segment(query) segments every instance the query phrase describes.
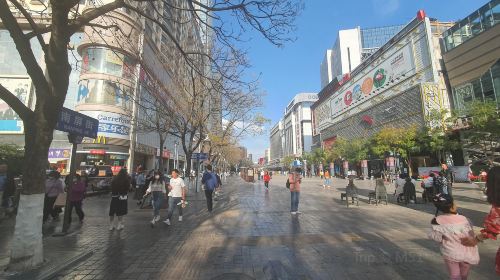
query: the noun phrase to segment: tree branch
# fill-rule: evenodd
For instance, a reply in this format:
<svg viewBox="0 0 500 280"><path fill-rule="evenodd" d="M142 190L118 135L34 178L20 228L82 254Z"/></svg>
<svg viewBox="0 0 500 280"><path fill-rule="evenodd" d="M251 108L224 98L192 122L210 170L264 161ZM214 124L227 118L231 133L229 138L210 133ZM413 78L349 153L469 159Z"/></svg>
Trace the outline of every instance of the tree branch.
<svg viewBox="0 0 500 280"><path fill-rule="evenodd" d="M39 26L35 23L33 19L26 9L16 0L9 0L23 15L28 22L35 33L38 40L44 53L47 53L47 46L44 39L43 39L42 35L39 31Z"/></svg>
<svg viewBox="0 0 500 280"><path fill-rule="evenodd" d="M23 121L27 121L32 118L33 112L25 105L12 93L8 90L2 85L0 83L0 99L1 99L7 103L19 116Z"/></svg>
<svg viewBox="0 0 500 280"><path fill-rule="evenodd" d="M37 94L41 94L44 95L49 93L49 86L43 71L39 65L32 50L30 42L24 35L23 31L10 10L9 6L5 0L0 0L0 19L10 34L15 44L22 61L35 86Z"/></svg>

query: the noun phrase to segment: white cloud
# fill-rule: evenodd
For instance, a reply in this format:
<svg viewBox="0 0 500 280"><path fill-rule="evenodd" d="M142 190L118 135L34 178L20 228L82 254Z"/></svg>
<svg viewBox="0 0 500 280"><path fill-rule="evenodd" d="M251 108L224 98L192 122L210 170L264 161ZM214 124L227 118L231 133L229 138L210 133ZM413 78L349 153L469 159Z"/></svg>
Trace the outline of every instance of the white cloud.
<svg viewBox="0 0 500 280"><path fill-rule="evenodd" d="M400 0L371 0L374 12L379 15L385 16L391 14L395 12L399 9L400 4Z"/></svg>

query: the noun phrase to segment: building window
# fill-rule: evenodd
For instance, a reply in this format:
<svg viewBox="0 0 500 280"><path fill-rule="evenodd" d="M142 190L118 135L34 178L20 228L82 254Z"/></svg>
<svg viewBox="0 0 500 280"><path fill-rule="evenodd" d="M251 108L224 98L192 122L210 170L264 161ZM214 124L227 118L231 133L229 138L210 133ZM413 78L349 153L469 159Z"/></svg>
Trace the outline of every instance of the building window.
<svg viewBox="0 0 500 280"><path fill-rule="evenodd" d="M482 27L479 12L475 12L474 14L469 17L470 24L471 30L472 35L474 36L479 33L482 32Z"/></svg>
<svg viewBox="0 0 500 280"><path fill-rule="evenodd" d="M99 73L112 75L120 77L127 79L134 79L135 66L133 60L133 59L117 51L109 49L103 48L88 48L83 50L82 57L83 61L82 68L82 73Z"/></svg>
<svg viewBox="0 0 500 280"><path fill-rule="evenodd" d="M479 79L472 81L473 91L474 89L474 95L473 99L479 101L485 101L483 100L482 89L481 84Z"/></svg>
<svg viewBox="0 0 500 280"><path fill-rule="evenodd" d="M495 101L495 97L494 92L492 80L490 71L488 70L481 78L481 82L482 86L483 94L485 101Z"/></svg>
<svg viewBox="0 0 500 280"><path fill-rule="evenodd" d="M500 60L496 62L491 69L492 78L493 82L494 89L496 96L497 103L500 104Z"/></svg>
<svg viewBox="0 0 500 280"><path fill-rule="evenodd" d="M493 25L494 25L500 22L500 1L498 0L491 2L491 7L492 15Z"/></svg>

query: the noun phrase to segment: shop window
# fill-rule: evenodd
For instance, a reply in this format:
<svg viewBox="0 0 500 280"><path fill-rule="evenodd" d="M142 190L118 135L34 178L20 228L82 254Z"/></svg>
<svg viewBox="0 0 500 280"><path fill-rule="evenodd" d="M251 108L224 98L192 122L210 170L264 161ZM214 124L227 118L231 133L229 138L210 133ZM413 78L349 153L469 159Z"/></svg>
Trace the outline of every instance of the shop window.
<svg viewBox="0 0 500 280"><path fill-rule="evenodd" d="M480 101L484 101L483 98L482 89L481 84L479 79L475 80L472 83L474 94L474 100Z"/></svg>
<svg viewBox="0 0 500 280"><path fill-rule="evenodd" d="M471 32L473 36L474 36L482 32L482 28L481 23L479 12L475 12L474 14L469 17Z"/></svg>
<svg viewBox="0 0 500 280"><path fill-rule="evenodd" d="M500 22L500 1L498 0L496 1L492 1L491 3L491 7L492 15L493 25L494 25Z"/></svg>
<svg viewBox="0 0 500 280"><path fill-rule="evenodd" d="M490 71L488 70L481 78L482 89L483 91L483 95L485 99L485 101L494 101L495 99L493 85Z"/></svg>

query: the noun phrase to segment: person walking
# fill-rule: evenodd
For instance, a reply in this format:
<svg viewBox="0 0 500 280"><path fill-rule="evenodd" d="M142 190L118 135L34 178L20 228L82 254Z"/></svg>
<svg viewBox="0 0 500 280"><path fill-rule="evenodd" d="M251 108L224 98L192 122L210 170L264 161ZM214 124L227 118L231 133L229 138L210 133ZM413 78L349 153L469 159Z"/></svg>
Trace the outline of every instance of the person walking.
<svg viewBox="0 0 500 280"><path fill-rule="evenodd" d="M473 247L487 239L496 240L500 232L500 166L495 166L490 169L486 177L486 185L487 189L486 193L487 197L487 201L491 204L491 209L484 221L484 228L480 232L480 233L473 237L464 237L461 241L463 245ZM497 275L500 276L500 247L499 247L496 254L495 269Z"/></svg>
<svg viewBox="0 0 500 280"><path fill-rule="evenodd" d="M84 214L82 207L82 203L85 196L86 188L85 183L79 174L75 174L69 193L69 200L70 202L68 212L69 210L69 221L71 224L72 218L71 218L74 207L79 218L79 222L83 224Z"/></svg>
<svg viewBox="0 0 500 280"><path fill-rule="evenodd" d="M469 274L471 265L475 265L479 263L479 255L477 246L465 246L460 242L464 238L474 238L473 227L469 219L457 213L457 208L452 197L447 194L440 193L433 198L433 202L439 212L444 214L436 216L431 222L433 230L428 234L429 238L441 244L441 252L451 280L460 279L467 279Z"/></svg>
<svg viewBox="0 0 500 280"><path fill-rule="evenodd" d="M324 183L323 187L324 189L329 188L330 190L331 186L331 179L330 174L328 170L327 169L324 173Z"/></svg>
<svg viewBox="0 0 500 280"><path fill-rule="evenodd" d="M110 221L110 225L109 229L110 231L115 229L114 219L116 215L118 221L116 227L117 230L122 230L124 227L123 221L123 217L128 213L128 192L130 185L130 180L126 169L121 169L117 175L113 179L111 185L111 199L109 213Z"/></svg>
<svg viewBox="0 0 500 280"><path fill-rule="evenodd" d="M135 196L138 201L137 203L140 204L141 202L141 198L143 197L146 183L146 179L144 169L143 171L142 168L138 170L138 174L136 178L136 194Z"/></svg>
<svg viewBox="0 0 500 280"><path fill-rule="evenodd" d="M222 187L222 182L221 177L219 172L220 171L216 169L215 176L216 174L217 184L217 185L215 189L214 196L214 200L216 200L217 201L219 196L221 195Z"/></svg>
<svg viewBox="0 0 500 280"><path fill-rule="evenodd" d="M170 220L173 214L176 205L178 206L179 216L178 221L181 222L183 221L183 209L186 204L186 187L185 183L183 179L179 177L179 172L177 169L173 169L171 176L172 176L169 183L168 206L168 210L167 217L164 223L170 226L171 224Z"/></svg>
<svg viewBox="0 0 500 280"><path fill-rule="evenodd" d="M146 191L144 196L148 195L150 192L152 195L153 214L153 218L150 223L153 228L156 222L160 221L160 211L163 199L166 195L166 186L164 178L161 173L158 171L154 173L153 181L152 179L147 190Z"/></svg>
<svg viewBox="0 0 500 280"><path fill-rule="evenodd" d="M45 183L45 197L44 201L43 220L45 224L50 214L55 222L58 218L58 213L54 209L54 204L59 194L64 193L64 184L60 177L60 173L54 170L52 172L51 170Z"/></svg>
<svg viewBox="0 0 500 280"><path fill-rule="evenodd" d="M268 171L266 171L263 177L264 182L266 189L267 192L269 189L269 183L271 179L271 178Z"/></svg>
<svg viewBox="0 0 500 280"><path fill-rule="evenodd" d="M207 203L207 208L209 212L212 212L213 206L213 202L212 195L213 197L213 192L217 185L217 180L216 176L212 171L212 167L210 164L206 166L206 170L203 175L202 180L202 184L204 184L205 188L205 192Z"/></svg>
<svg viewBox="0 0 500 280"><path fill-rule="evenodd" d="M290 185L291 201L291 214L293 215L302 213L298 210L298 208L300 195L301 173L301 169L297 167L294 171L289 173L288 176L288 181Z"/></svg>

